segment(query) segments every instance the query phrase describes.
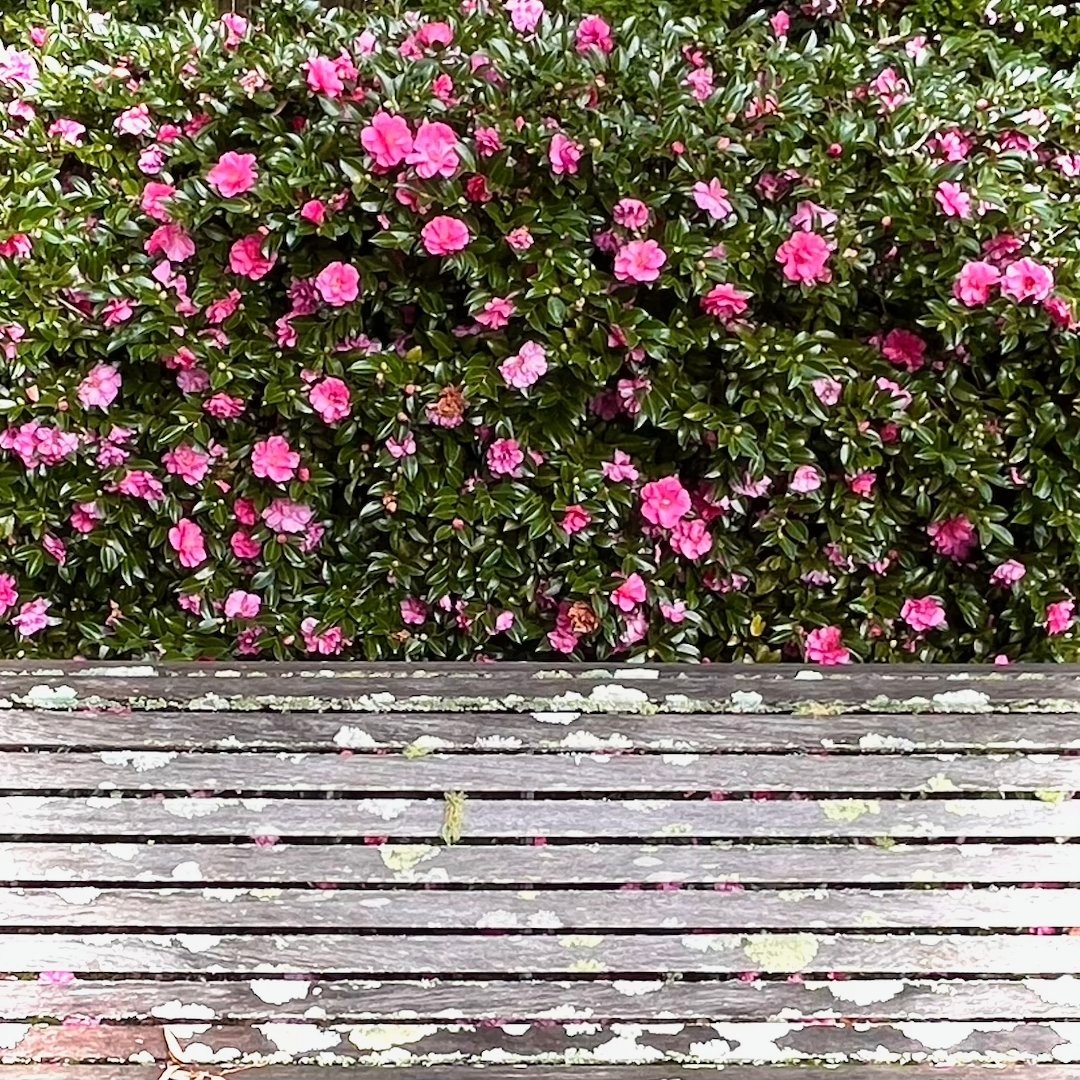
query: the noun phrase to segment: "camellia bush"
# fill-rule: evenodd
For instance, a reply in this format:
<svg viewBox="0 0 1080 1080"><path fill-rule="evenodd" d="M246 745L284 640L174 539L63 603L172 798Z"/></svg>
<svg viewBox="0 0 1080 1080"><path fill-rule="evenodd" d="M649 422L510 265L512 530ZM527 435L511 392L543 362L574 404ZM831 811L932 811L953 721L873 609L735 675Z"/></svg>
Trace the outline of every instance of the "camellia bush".
<svg viewBox="0 0 1080 1080"><path fill-rule="evenodd" d="M667 16L623 20L521 0L413 15L329 11L301 0L268 4L256 19L185 9L151 25L69 2L29 5L0 19L0 641L3 655L801 660L805 661L1075 659L1080 561L1080 427L1076 298L1080 227L1080 124L1077 77L989 27L937 31L862 5L778 5L724 26Z"/></svg>

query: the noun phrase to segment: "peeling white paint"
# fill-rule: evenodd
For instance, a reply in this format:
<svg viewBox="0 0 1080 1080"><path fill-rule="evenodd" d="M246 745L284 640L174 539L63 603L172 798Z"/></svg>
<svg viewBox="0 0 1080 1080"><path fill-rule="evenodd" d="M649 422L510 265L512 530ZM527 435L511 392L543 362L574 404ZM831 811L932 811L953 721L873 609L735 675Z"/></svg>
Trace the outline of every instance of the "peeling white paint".
<svg viewBox="0 0 1080 1080"><path fill-rule="evenodd" d="M177 757L177 751L102 751L98 756L103 763L110 766L125 768L130 765L136 772L145 772L162 768Z"/></svg>
<svg viewBox="0 0 1080 1080"><path fill-rule="evenodd" d="M252 992L263 1002L276 1005L281 1005L287 1002L306 999L312 984L308 981L294 980L252 980L249 985Z"/></svg>
<svg viewBox="0 0 1080 1080"><path fill-rule="evenodd" d="M625 687L619 684L611 684L594 687L588 697L590 703L604 710L616 711L622 709L636 710L648 703L649 699L647 693L637 688L631 687Z"/></svg>
<svg viewBox="0 0 1080 1080"><path fill-rule="evenodd" d="M1052 1055L1056 1061L1065 1062L1075 1062L1080 1061L1080 1022L1050 1022L1049 1027L1065 1041L1052 1049Z"/></svg>
<svg viewBox="0 0 1080 1080"><path fill-rule="evenodd" d="M220 936L191 934L176 934L176 941L181 947L192 953L204 953L216 947L222 940Z"/></svg>
<svg viewBox="0 0 1080 1080"><path fill-rule="evenodd" d="M30 1024L8 1023L0 1023L0 1049L16 1049L29 1032Z"/></svg>
<svg viewBox="0 0 1080 1080"><path fill-rule="evenodd" d="M560 725L568 725L580 718L581 712L556 712L534 712L531 714L535 720L541 723Z"/></svg>
<svg viewBox="0 0 1080 1080"><path fill-rule="evenodd" d="M798 671L794 674L793 678L800 681L820 681L824 679L824 674L818 671L809 669L803 669Z"/></svg>
<svg viewBox="0 0 1080 1080"><path fill-rule="evenodd" d="M474 742L475 748L486 750L518 750L523 746L523 740L516 736L492 734L477 737Z"/></svg>
<svg viewBox="0 0 1080 1080"><path fill-rule="evenodd" d="M900 980L846 980L807 984L813 988L827 988L836 999L862 1006L891 1000L901 994L905 988L905 983Z"/></svg>
<svg viewBox="0 0 1080 1080"><path fill-rule="evenodd" d="M194 881L202 880L203 876L199 864L193 861L187 861L181 863L174 867L171 873L171 877L175 880Z"/></svg>
<svg viewBox="0 0 1080 1080"><path fill-rule="evenodd" d="M475 924L478 929L510 929L519 927L518 915L514 912L501 909L495 909L481 914Z"/></svg>
<svg viewBox="0 0 1080 1080"><path fill-rule="evenodd" d="M351 1029L348 1035L348 1041L355 1047L362 1050L383 1051L417 1042L426 1037L436 1033L439 1029L433 1025L411 1024L401 1025L360 1025Z"/></svg>
<svg viewBox="0 0 1080 1080"><path fill-rule="evenodd" d="M730 694L733 712L757 712L763 710L764 697L756 691L735 691Z"/></svg>
<svg viewBox="0 0 1080 1080"><path fill-rule="evenodd" d="M163 811L171 816L188 820L209 816L218 812L225 806L224 800L211 798L165 798L159 805Z"/></svg>
<svg viewBox="0 0 1080 1080"><path fill-rule="evenodd" d="M213 1020L216 1016L215 1010L207 1006L196 1003L183 1003L177 998L153 1007L150 1011L150 1015L164 1020ZM180 1034L174 1027L174 1033ZM191 1036L179 1036L187 1038Z"/></svg>
<svg viewBox="0 0 1080 1080"><path fill-rule="evenodd" d="M357 749L374 749L378 744L371 735L359 727L350 725L343 725L333 737L334 744L342 748Z"/></svg>
<svg viewBox="0 0 1080 1080"><path fill-rule="evenodd" d="M1030 979L1024 980L1024 986L1045 1003L1059 1005L1069 1005L1080 1006L1080 978L1070 975L1066 975L1053 979Z"/></svg>
<svg viewBox="0 0 1080 1080"><path fill-rule="evenodd" d="M328 1050L338 1047L341 1041L341 1033L333 1030L325 1030L314 1024L284 1023L265 1023L252 1025L280 1050L292 1055Z"/></svg>
<svg viewBox="0 0 1080 1080"><path fill-rule="evenodd" d="M665 985L663 981L614 980L611 984L613 990L625 996L632 997L641 996L661 991Z"/></svg>
<svg viewBox="0 0 1080 1080"><path fill-rule="evenodd" d="M384 821L389 821L401 817L411 806L414 800L404 799L365 799L356 801L353 805L359 814L368 814Z"/></svg>
<svg viewBox="0 0 1080 1080"><path fill-rule="evenodd" d="M778 1062L790 1060L802 1056L798 1050L776 1046L777 1041L797 1029L792 1024L780 1022L750 1022L746 1023L718 1023L711 1025L723 1041L736 1044L736 1048L729 1052L729 1060Z"/></svg>
<svg viewBox="0 0 1080 1080"><path fill-rule="evenodd" d="M563 738L559 745L564 749L576 751L595 751L611 749L629 749L633 747L633 741L618 733L613 733L605 737L598 736L592 733L582 730L576 730Z"/></svg>
<svg viewBox="0 0 1080 1080"><path fill-rule="evenodd" d="M131 843L109 843L101 845L101 850L114 857L122 860L128 862L132 861L140 852L142 846Z"/></svg>
<svg viewBox="0 0 1080 1080"><path fill-rule="evenodd" d="M116 666L111 665L107 667L92 667L81 670L80 674L85 677L134 678L149 678L156 677L158 673L157 669L149 665L127 666L120 665Z"/></svg>
<svg viewBox="0 0 1080 1080"><path fill-rule="evenodd" d="M664 764L679 767L685 767L696 763L699 759L699 754L663 754L660 759Z"/></svg>
<svg viewBox="0 0 1080 1080"><path fill-rule="evenodd" d="M54 890L55 895L69 905L89 905L101 894L101 889L87 886L81 887L60 888Z"/></svg>
<svg viewBox="0 0 1080 1080"><path fill-rule="evenodd" d="M990 711L990 699L987 694L971 689L963 689L944 692L933 695L932 701L935 708L942 711L977 712L985 712Z"/></svg>
<svg viewBox="0 0 1080 1080"><path fill-rule="evenodd" d="M890 735L884 735L876 733L869 733L859 738L859 748L864 751L872 752L877 751L891 751L910 752L917 750L917 745L914 741Z"/></svg>
<svg viewBox="0 0 1080 1080"><path fill-rule="evenodd" d="M246 810L256 813L262 812L271 805L271 800L263 798L246 798L241 800L241 806Z"/></svg>
<svg viewBox="0 0 1080 1080"><path fill-rule="evenodd" d="M54 687L44 684L36 684L31 687L25 696L15 699L22 701L31 708L49 709L69 709L76 705L78 700L78 693L72 686L62 685Z"/></svg>
<svg viewBox="0 0 1080 1080"><path fill-rule="evenodd" d="M210 1024L199 1024L185 1025L171 1024L166 1026L169 1031L179 1040L190 1040L204 1033L210 1029Z"/></svg>

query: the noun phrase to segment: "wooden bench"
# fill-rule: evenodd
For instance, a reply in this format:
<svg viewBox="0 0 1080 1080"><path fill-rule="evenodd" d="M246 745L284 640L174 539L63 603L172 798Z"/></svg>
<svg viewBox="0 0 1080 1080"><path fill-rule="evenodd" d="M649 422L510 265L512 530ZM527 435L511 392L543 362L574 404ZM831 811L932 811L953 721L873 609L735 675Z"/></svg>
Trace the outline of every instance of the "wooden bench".
<svg viewBox="0 0 1080 1080"><path fill-rule="evenodd" d="M998 1076L995 1064L1028 1080L1080 1078L1080 818L1080 677L1074 669L671 667L196 665L25 664L0 669L0 950L0 1080L150 1080L239 1075L257 1080L318 1080L329 1066L390 1065L437 1080L524 1071L531 1080L670 1080L721 1065L732 1080L764 1080L794 1071L805 1080Z"/></svg>

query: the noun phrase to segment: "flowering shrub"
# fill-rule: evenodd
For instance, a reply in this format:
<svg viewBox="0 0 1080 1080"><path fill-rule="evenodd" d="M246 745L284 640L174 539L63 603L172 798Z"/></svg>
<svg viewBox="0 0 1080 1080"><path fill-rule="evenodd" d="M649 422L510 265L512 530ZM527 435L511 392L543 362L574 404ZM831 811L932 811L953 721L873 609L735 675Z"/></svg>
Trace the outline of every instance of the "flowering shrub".
<svg viewBox="0 0 1080 1080"><path fill-rule="evenodd" d="M314 4L281 0L268 24L194 11L152 27L67 4L60 24L42 2L0 21L0 522L0 648L6 654L300 655L808 660L1052 658L1076 656L1075 592L1080 586L1080 490L1076 286L1080 159L1076 74L1057 72L992 29L937 35L876 19L838 17L779 8L728 29L689 20L619 21L522 0L431 18L319 13Z"/></svg>

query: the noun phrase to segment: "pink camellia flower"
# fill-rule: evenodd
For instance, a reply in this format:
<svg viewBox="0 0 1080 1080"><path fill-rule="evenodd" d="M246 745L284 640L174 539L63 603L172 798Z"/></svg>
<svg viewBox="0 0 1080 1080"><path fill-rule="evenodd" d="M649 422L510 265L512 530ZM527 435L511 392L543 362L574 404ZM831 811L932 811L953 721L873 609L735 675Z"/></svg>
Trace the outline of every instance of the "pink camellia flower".
<svg viewBox="0 0 1080 1080"><path fill-rule="evenodd" d="M592 517L585 508L577 504L573 504L566 507L559 525L567 535L573 535L587 527L591 523Z"/></svg>
<svg viewBox="0 0 1080 1080"><path fill-rule="evenodd" d="M692 97L699 102L706 101L712 94L714 90L714 80L713 69L708 66L703 66L692 69L684 81L684 84L690 87Z"/></svg>
<svg viewBox="0 0 1080 1080"><path fill-rule="evenodd" d="M926 342L918 335L905 329L896 328L890 331L885 337L881 347L882 354L893 364L910 372L916 372L926 364Z"/></svg>
<svg viewBox="0 0 1080 1080"><path fill-rule="evenodd" d="M424 602L414 597L408 597L400 602L400 612L402 620L406 625L421 625L428 619L428 608Z"/></svg>
<svg viewBox="0 0 1080 1080"><path fill-rule="evenodd" d="M336 655L351 643L349 639L346 639L342 630L339 626L332 626L318 633L318 620L310 616L301 621L300 628L305 648L309 652L321 655Z"/></svg>
<svg viewBox="0 0 1080 1080"><path fill-rule="evenodd" d="M694 184L692 191L695 202L699 209L706 211L713 220L722 220L733 213L733 207L728 198L728 192L716 177L706 183L700 181Z"/></svg>
<svg viewBox="0 0 1080 1080"><path fill-rule="evenodd" d="M972 217L971 196L959 185L948 181L940 183L935 194L935 198L945 216L966 219Z"/></svg>
<svg viewBox="0 0 1080 1080"><path fill-rule="evenodd" d="M251 453L252 471L256 477L269 479L277 483L287 482L293 479L300 464L300 454L292 449L287 439L277 434L255 444Z"/></svg>
<svg viewBox="0 0 1080 1080"><path fill-rule="evenodd" d="M440 215L428 222L421 231L421 237L425 250L432 255L446 256L465 249L471 240L467 226L460 220L447 215Z"/></svg>
<svg viewBox="0 0 1080 1080"><path fill-rule="evenodd" d="M668 621L676 625L683 623L685 621L687 608L685 603L682 599L678 599L673 602L662 601L659 606L662 616Z"/></svg>
<svg viewBox="0 0 1080 1080"><path fill-rule="evenodd" d="M1045 620L1045 626L1049 635L1061 635L1068 631L1074 624L1074 601L1070 599L1049 604L1046 609Z"/></svg>
<svg viewBox="0 0 1080 1080"><path fill-rule="evenodd" d="M222 197L229 198L246 193L255 187L258 179L255 154L228 151L221 156L207 175L207 181Z"/></svg>
<svg viewBox="0 0 1080 1080"><path fill-rule="evenodd" d="M42 546L46 552L54 558L60 566L65 566L67 559L67 552L66 547L62 540L57 537L50 535L46 535L43 539Z"/></svg>
<svg viewBox="0 0 1080 1080"><path fill-rule="evenodd" d="M36 89L39 81L39 69L36 61L30 52L0 45L0 85L31 90Z"/></svg>
<svg viewBox="0 0 1080 1080"><path fill-rule="evenodd" d="M1009 264L1005 269L1001 282L1001 291L1003 295L1019 303L1028 300L1039 302L1046 300L1054 289L1054 277L1052 271L1047 267L1030 258L1025 257Z"/></svg>
<svg viewBox="0 0 1080 1080"><path fill-rule="evenodd" d="M98 407L104 410L108 408L117 397L122 383L121 374L117 368L106 364L97 364L79 384L77 395L84 408Z"/></svg>
<svg viewBox="0 0 1080 1080"><path fill-rule="evenodd" d="M649 218L649 207L643 202L634 198L623 198L617 202L613 210L613 220L620 226L631 229L642 229L647 225Z"/></svg>
<svg viewBox="0 0 1080 1080"><path fill-rule="evenodd" d="M826 626L812 631L807 635L805 646L805 655L807 662L828 666L842 665L850 662L850 651L844 647L841 628L836 626Z"/></svg>
<svg viewBox="0 0 1080 1080"><path fill-rule="evenodd" d="M153 130L153 123L150 117L148 107L144 105L139 105L127 109L120 113L114 122L114 129L120 133L138 136L147 134Z"/></svg>
<svg viewBox="0 0 1080 1080"><path fill-rule="evenodd" d="M209 304L205 312L207 322L213 325L218 325L230 318L240 306L242 299L241 291L233 288L226 296Z"/></svg>
<svg viewBox="0 0 1080 1080"><path fill-rule="evenodd" d="M919 633L946 627L946 617L944 608L939 598L932 596L918 598L910 598L905 601L901 609L901 618L914 630Z"/></svg>
<svg viewBox="0 0 1080 1080"><path fill-rule="evenodd" d="M334 61L322 56L316 56L309 59L305 64L307 85L313 93L324 95L332 99L340 97L344 88L344 84L340 78Z"/></svg>
<svg viewBox="0 0 1080 1080"><path fill-rule="evenodd" d="M953 296L967 307L983 306L990 301L992 290L1001 282L1001 273L992 263L984 261L974 261L964 265L956 279L953 286Z"/></svg>
<svg viewBox="0 0 1080 1080"><path fill-rule="evenodd" d="M451 178L459 168L460 160L457 150L457 136L453 129L443 122L422 121L413 140L412 148L405 158L406 163L414 166L418 176L424 179L430 179L436 176Z"/></svg>
<svg viewBox="0 0 1080 1080"><path fill-rule="evenodd" d="M872 496L875 488L877 477L873 471L867 471L847 478L848 487L851 492L856 495L863 498L868 498Z"/></svg>
<svg viewBox="0 0 1080 1080"><path fill-rule="evenodd" d="M264 254L263 246L268 230L264 227L257 231L237 240L230 246L229 261L230 270L251 280L259 280L266 276L275 266L277 259L277 253Z"/></svg>
<svg viewBox="0 0 1080 1080"><path fill-rule="evenodd" d="M352 264L336 261L327 265L317 276L314 283L317 290L324 302L333 307L343 307L355 301L359 295L360 287L360 274Z"/></svg>
<svg viewBox="0 0 1080 1080"><path fill-rule="evenodd" d="M162 254L171 262L182 262L195 254L196 248L194 243L184 227L173 223L165 223L155 229L144 245L145 252L151 256Z"/></svg>
<svg viewBox="0 0 1080 1080"><path fill-rule="evenodd" d="M630 482L637 480L639 475L638 470L633 466L630 456L621 450L617 449L613 453L611 461L603 462L601 468L606 479L613 483Z"/></svg>
<svg viewBox="0 0 1080 1080"><path fill-rule="evenodd" d="M575 35L575 50L583 56L591 50L595 49L606 55L611 53L614 48L614 42L609 24L601 17L597 15L585 15L578 25Z"/></svg>
<svg viewBox="0 0 1080 1080"><path fill-rule="evenodd" d="M169 474L178 476L185 482L192 485L201 483L209 471L211 460L209 455L188 444L182 444L162 455L162 463Z"/></svg>
<svg viewBox="0 0 1080 1080"><path fill-rule="evenodd" d="M747 302L751 297L752 293L741 290L729 283L721 283L714 286L701 300L701 306L705 313L718 319L726 324L745 312L749 306Z"/></svg>
<svg viewBox="0 0 1080 1080"><path fill-rule="evenodd" d="M235 557L242 561L253 561L259 558L262 547L261 543L244 530L237 530L230 537L230 546Z"/></svg>
<svg viewBox="0 0 1080 1080"><path fill-rule="evenodd" d="M310 507L285 498L277 498L272 501L268 507L264 509L261 516L267 527L275 532L297 534L306 532L315 514Z"/></svg>
<svg viewBox="0 0 1080 1080"><path fill-rule="evenodd" d="M15 578L10 574L0 572L0 618L4 617L17 604L19 596Z"/></svg>
<svg viewBox="0 0 1080 1080"><path fill-rule="evenodd" d="M219 20L219 26L225 33L224 47L228 51L234 51L247 36L249 28L247 18L232 12L223 14Z"/></svg>
<svg viewBox="0 0 1080 1080"><path fill-rule="evenodd" d="M834 379L825 377L813 380L812 385L813 391L821 403L830 407L838 403L843 389L842 384Z"/></svg>
<svg viewBox="0 0 1080 1080"><path fill-rule="evenodd" d="M978 544L973 524L964 514L954 518L931 523L926 529L935 550L939 553L957 561L962 561L969 557Z"/></svg>
<svg viewBox="0 0 1080 1080"><path fill-rule="evenodd" d="M508 385L518 389L524 389L536 383L548 370L545 348L534 342L527 342L522 345L517 354L509 357L499 366L499 371Z"/></svg>
<svg viewBox="0 0 1080 1080"><path fill-rule="evenodd" d="M677 521L674 526L668 539L670 546L675 552L692 561L696 561L706 555L712 548L713 540L705 522L699 519Z"/></svg>
<svg viewBox="0 0 1080 1080"><path fill-rule="evenodd" d="M579 163L584 149L580 145L561 133L557 133L552 137L548 150L548 157L552 171L556 175L575 175L579 170Z"/></svg>
<svg viewBox="0 0 1080 1080"><path fill-rule="evenodd" d="M515 617L513 613L509 611L502 611L496 617L494 621L494 632L498 633L502 633L507 631L513 627L515 621Z"/></svg>
<svg viewBox="0 0 1080 1080"><path fill-rule="evenodd" d="M486 458L489 469L495 475L504 475L517 476L521 465L524 461L524 454L517 440L510 438L503 438L494 441L488 449Z"/></svg>
<svg viewBox="0 0 1080 1080"><path fill-rule="evenodd" d="M498 129L490 126L478 126L474 133L474 137L478 153L483 158L491 157L505 149Z"/></svg>
<svg viewBox="0 0 1080 1080"><path fill-rule="evenodd" d="M299 212L301 218L317 227L322 225L326 221L327 215L327 206L322 200L316 199L306 200Z"/></svg>
<svg viewBox="0 0 1080 1080"><path fill-rule="evenodd" d="M388 453L396 460L400 460L406 457L410 457L416 453L417 445L415 439L411 433L407 433L400 441L392 436L388 437L385 442L385 446Z"/></svg>
<svg viewBox="0 0 1080 1080"><path fill-rule="evenodd" d="M72 528L81 533L86 534L92 533L104 518L98 505L92 502L75 503L69 518Z"/></svg>
<svg viewBox="0 0 1080 1080"><path fill-rule="evenodd" d="M515 302L508 297L504 298L496 297L486 302L482 311L475 316L476 322L488 329L495 330L500 329L508 325L510 319L517 311Z"/></svg>
<svg viewBox="0 0 1080 1080"><path fill-rule="evenodd" d="M82 123L68 118L61 118L54 121L47 130L47 135L51 138L55 138L74 146L82 146L86 128Z"/></svg>
<svg viewBox="0 0 1080 1080"><path fill-rule="evenodd" d="M223 393L219 393L206 400L203 407L208 414L218 419L234 419L238 417L244 412L245 404L244 399Z"/></svg>
<svg viewBox="0 0 1080 1080"><path fill-rule="evenodd" d="M505 7L510 15L512 25L519 32L525 34L533 33L544 13L545 9L541 0L507 0Z"/></svg>
<svg viewBox="0 0 1080 1080"><path fill-rule="evenodd" d="M46 614L52 602L41 598L22 604L19 613L11 618L11 625L15 627L21 637L30 637L58 621L51 618Z"/></svg>
<svg viewBox="0 0 1080 1080"><path fill-rule="evenodd" d="M261 598L256 594L240 590L232 590L224 602L224 613L227 618L242 619L246 620L256 618L261 610Z"/></svg>
<svg viewBox="0 0 1080 1080"><path fill-rule="evenodd" d="M506 242L511 249L518 252L526 251L534 245L534 239L530 230L524 225L513 230L506 235Z"/></svg>
<svg viewBox="0 0 1080 1080"><path fill-rule="evenodd" d="M797 468L788 486L789 491L793 491L800 494L806 494L818 490L822 485L822 477L818 470L810 465L802 465Z"/></svg>
<svg viewBox="0 0 1080 1080"><path fill-rule="evenodd" d="M1078 322L1073 312L1071 304L1062 296L1052 296L1043 301L1042 308L1049 316L1052 322L1061 329L1072 330L1077 328Z"/></svg>
<svg viewBox="0 0 1080 1080"><path fill-rule="evenodd" d="M169 222L169 214L166 204L175 195L177 190L173 185L156 181L150 181L144 186L140 200L140 207L142 211L152 218L160 222Z"/></svg>
<svg viewBox="0 0 1080 1080"><path fill-rule="evenodd" d="M158 175L162 170L166 160L164 152L157 146L150 146L145 148L140 152L137 164L141 172L147 175Z"/></svg>
<svg viewBox="0 0 1080 1080"><path fill-rule="evenodd" d="M133 317L136 306L131 300L126 298L113 298L106 302L102 308L103 324L105 328L110 328L128 321Z"/></svg>
<svg viewBox="0 0 1080 1080"><path fill-rule="evenodd" d="M676 476L668 476L646 484L641 490L641 515L650 523L668 529L672 528L691 511L691 496Z"/></svg>
<svg viewBox="0 0 1080 1080"><path fill-rule="evenodd" d="M830 282L833 274L826 264L830 255L830 249L827 241L816 233L799 230L793 233L776 251L776 261L782 264L784 276L790 281L810 285Z"/></svg>
<svg viewBox="0 0 1080 1080"><path fill-rule="evenodd" d="M630 613L634 611L640 603L644 602L647 596L646 584L637 572L631 574L616 588L610 594L611 601L621 612Z"/></svg>
<svg viewBox="0 0 1080 1080"><path fill-rule="evenodd" d="M402 164L413 149L413 138L407 121L403 117L380 111L373 116L369 124L361 130L360 141L362 146L374 159L378 167L385 169L390 169Z"/></svg>
<svg viewBox="0 0 1080 1080"><path fill-rule="evenodd" d="M309 402L325 423L330 424L335 423L349 416L352 408L350 390L344 381L339 378L331 376L313 384L308 391Z"/></svg>
<svg viewBox="0 0 1080 1080"><path fill-rule="evenodd" d="M1011 559L998 565L991 574L990 580L994 585L1010 586L1022 580L1026 574L1026 568L1023 563Z"/></svg>
<svg viewBox="0 0 1080 1080"><path fill-rule="evenodd" d="M667 261L666 254L657 242L651 239L643 241L631 241L619 249L614 261L614 275L621 282L647 283L655 281L659 278L661 269Z"/></svg>
<svg viewBox="0 0 1080 1080"><path fill-rule="evenodd" d="M892 67L887 67L872 81L871 86L878 96L880 105L880 111L884 114L891 113L908 101L910 88L906 81L896 73Z"/></svg>
<svg viewBox="0 0 1080 1080"><path fill-rule="evenodd" d="M769 20L771 29L778 40L782 40L786 38L790 28L790 17L785 11L781 10L771 16Z"/></svg>
<svg viewBox="0 0 1080 1080"><path fill-rule="evenodd" d="M195 568L205 561L207 557L204 542L204 536L200 526L186 517L181 519L168 531L168 540L172 548L178 555L180 564L186 568Z"/></svg>

